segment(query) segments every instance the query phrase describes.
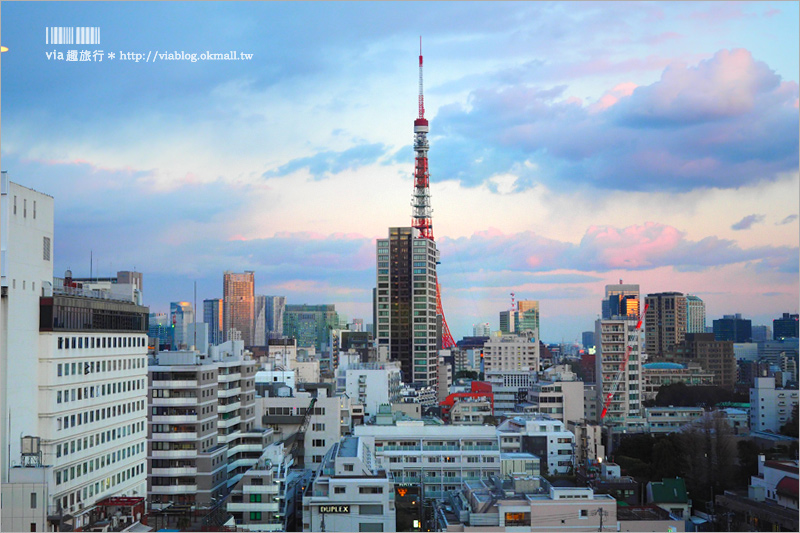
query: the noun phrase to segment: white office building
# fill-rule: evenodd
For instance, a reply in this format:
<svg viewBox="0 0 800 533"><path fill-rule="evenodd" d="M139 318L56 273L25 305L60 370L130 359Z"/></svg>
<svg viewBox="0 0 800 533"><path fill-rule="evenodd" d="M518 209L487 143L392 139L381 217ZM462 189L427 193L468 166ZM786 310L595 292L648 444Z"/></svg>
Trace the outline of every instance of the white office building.
<svg viewBox="0 0 800 533"><path fill-rule="evenodd" d="M3 501L2 530L44 530L91 527L92 511L98 501L117 496L143 498L146 494L146 365L148 309L111 291L91 290L71 281L71 272L60 286L53 289L53 244L54 198L9 181L3 172L0 181L0 260L2 271L2 296L0 306L0 374L2 378L2 489ZM27 509L10 508L21 502Z"/></svg>
<svg viewBox="0 0 800 533"><path fill-rule="evenodd" d="M484 361L485 371L531 371L535 372L539 370L539 343L537 338L527 335L520 335L509 334L490 338L484 344Z"/></svg>
<svg viewBox="0 0 800 533"><path fill-rule="evenodd" d="M575 447L575 435L568 430L563 422L543 415L536 414L528 416L519 416L506 420L497 427L497 431L500 441L501 451L506 452L518 451L530 453L541 458L541 470L550 474L566 474L571 472L574 467Z"/></svg>
<svg viewBox="0 0 800 533"><path fill-rule="evenodd" d="M389 363L372 362L374 363L359 363L345 366L339 365L337 380L337 390L348 395L353 402L364 405L364 416L369 417L377 414L380 405L400 402L401 396L401 377L399 364L393 362Z"/></svg>
<svg viewBox="0 0 800 533"><path fill-rule="evenodd" d="M775 377L759 377L754 380L754 387L750 389L750 431L766 431L779 432L781 427L787 423L791 417L793 408L798 405L798 388L790 389L776 388Z"/></svg>

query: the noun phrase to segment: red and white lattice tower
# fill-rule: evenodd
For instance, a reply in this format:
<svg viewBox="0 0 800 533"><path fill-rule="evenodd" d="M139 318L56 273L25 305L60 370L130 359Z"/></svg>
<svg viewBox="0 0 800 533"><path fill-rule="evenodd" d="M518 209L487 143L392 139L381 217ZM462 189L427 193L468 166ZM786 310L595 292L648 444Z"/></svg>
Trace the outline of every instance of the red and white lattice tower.
<svg viewBox="0 0 800 533"><path fill-rule="evenodd" d="M412 225L417 231L415 236L434 240L432 218L429 181L430 179L427 154L429 147L427 136L429 129L428 121L424 116L423 77L423 60L420 37L419 73L419 110L418 117L414 122L414 143L415 157L414 190L412 201ZM437 274L437 312L442 318L442 348L446 349L456 346L446 321L441 302L441 293Z"/></svg>

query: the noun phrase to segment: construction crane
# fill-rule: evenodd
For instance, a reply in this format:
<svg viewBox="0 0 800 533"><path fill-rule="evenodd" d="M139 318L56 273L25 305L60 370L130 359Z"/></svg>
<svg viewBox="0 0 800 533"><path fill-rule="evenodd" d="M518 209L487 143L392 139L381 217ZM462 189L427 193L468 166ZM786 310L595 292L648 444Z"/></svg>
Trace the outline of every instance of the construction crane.
<svg viewBox="0 0 800 533"><path fill-rule="evenodd" d="M612 400L618 389L620 384L624 378L631 352L631 346L628 342L627 337L627 331L623 331L623 342L627 343L626 353L621 362L620 368L613 382L610 390L606 395L603 409L601 413L601 423L606 416ZM646 304L643 310L639 315L635 330L638 332L641 328L643 319L650 304Z"/></svg>
<svg viewBox="0 0 800 533"><path fill-rule="evenodd" d="M288 452L290 456L295 453L301 442L304 442L305 434L309 424L317 398L312 398L299 427L297 432L286 440L293 439Z"/></svg>

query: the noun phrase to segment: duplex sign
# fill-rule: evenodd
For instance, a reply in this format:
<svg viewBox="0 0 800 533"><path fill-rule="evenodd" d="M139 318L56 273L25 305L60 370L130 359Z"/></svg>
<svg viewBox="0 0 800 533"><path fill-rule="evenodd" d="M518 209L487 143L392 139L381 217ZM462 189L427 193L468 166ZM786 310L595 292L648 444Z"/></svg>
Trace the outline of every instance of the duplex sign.
<svg viewBox="0 0 800 533"><path fill-rule="evenodd" d="M350 505L324 505L319 507L319 512L326 514L350 514Z"/></svg>

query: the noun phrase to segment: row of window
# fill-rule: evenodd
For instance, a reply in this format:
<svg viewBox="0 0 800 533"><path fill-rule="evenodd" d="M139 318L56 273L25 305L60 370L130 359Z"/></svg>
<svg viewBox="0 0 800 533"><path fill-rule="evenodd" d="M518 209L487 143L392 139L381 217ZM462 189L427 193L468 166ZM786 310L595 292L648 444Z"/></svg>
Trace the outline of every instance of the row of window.
<svg viewBox="0 0 800 533"><path fill-rule="evenodd" d="M56 446L56 457L66 456L72 454L95 447L128 435L137 433L145 430L145 423L142 421L124 427L129 429L123 431L123 427L99 432L91 435L78 438Z"/></svg>
<svg viewBox="0 0 800 533"><path fill-rule="evenodd" d="M64 337L58 336L58 349L83 349L106 348L115 348L146 347L146 339L143 337L124 336L112 337Z"/></svg>
<svg viewBox="0 0 800 533"><path fill-rule="evenodd" d="M91 409L86 411L57 418L57 429L60 430L91 423L113 417L145 409L145 401L143 400L97 409Z"/></svg>
<svg viewBox="0 0 800 533"><path fill-rule="evenodd" d="M144 379L138 380L133 380L117 381L110 383L91 386L74 388L56 391L56 396L57 404L73 402L97 397L99 398L104 396L144 389L145 383Z"/></svg>
<svg viewBox="0 0 800 533"><path fill-rule="evenodd" d="M89 460L77 465L70 466L56 471L56 485L68 482L102 469L129 458L144 451L145 447L144 443L137 443L137 444L129 446ZM137 466L144 466L144 460Z"/></svg>
<svg viewBox="0 0 800 533"><path fill-rule="evenodd" d="M146 359L142 357L131 358L95 361L80 361L68 363L61 363L57 364L57 376L84 375L105 372L113 372L119 370L128 370L142 368L146 368Z"/></svg>
<svg viewBox="0 0 800 533"><path fill-rule="evenodd" d="M121 472L84 487L69 494L69 496L64 496L61 501L61 507L67 511L76 504L95 495L111 489L115 486L143 473L145 469L144 463L140 463Z"/></svg>

